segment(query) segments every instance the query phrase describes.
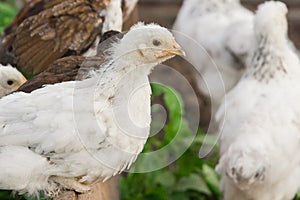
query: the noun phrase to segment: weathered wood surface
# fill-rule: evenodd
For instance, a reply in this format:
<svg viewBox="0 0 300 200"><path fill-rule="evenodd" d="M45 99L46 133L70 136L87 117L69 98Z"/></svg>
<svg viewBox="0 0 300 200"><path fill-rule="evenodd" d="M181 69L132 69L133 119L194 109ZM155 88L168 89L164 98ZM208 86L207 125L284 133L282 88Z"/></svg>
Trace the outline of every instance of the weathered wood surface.
<svg viewBox="0 0 300 200"><path fill-rule="evenodd" d="M119 188L119 176L117 176L112 178L104 183L99 183L92 185L91 190L89 193L85 194L76 194L75 192L71 191L66 191L61 194L57 197L52 200L116 200L120 199Z"/></svg>

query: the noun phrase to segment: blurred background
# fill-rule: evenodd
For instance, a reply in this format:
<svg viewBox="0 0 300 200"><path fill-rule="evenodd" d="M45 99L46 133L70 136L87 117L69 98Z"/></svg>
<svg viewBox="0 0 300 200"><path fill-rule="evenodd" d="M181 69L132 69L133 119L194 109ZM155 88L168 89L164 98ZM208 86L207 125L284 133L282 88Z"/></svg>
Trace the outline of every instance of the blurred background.
<svg viewBox="0 0 300 200"><path fill-rule="evenodd" d="M176 16L181 6L182 2L181 0L140 0L139 5L139 20L147 22L155 22L160 24L166 27L171 28L176 18ZM284 0L282 1L288 5L289 11L288 17L289 19L289 35L292 41L293 41L299 49L300 45L300 36L299 38L300 30L300 0ZM264 0L241 0L242 4L246 7L252 10L256 10L258 4L264 2Z"/></svg>

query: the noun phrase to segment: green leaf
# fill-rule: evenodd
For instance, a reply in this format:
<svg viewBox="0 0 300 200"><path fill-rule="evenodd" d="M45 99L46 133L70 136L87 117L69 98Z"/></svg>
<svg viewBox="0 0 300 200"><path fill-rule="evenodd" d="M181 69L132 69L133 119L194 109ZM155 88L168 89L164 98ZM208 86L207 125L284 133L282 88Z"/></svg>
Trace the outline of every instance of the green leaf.
<svg viewBox="0 0 300 200"><path fill-rule="evenodd" d="M190 190L192 190L200 192L207 195L211 195L212 194L211 192L205 183L200 175L196 174L191 174L187 177L185 177L181 178L176 186L176 190L179 191L184 192Z"/></svg>
<svg viewBox="0 0 300 200"><path fill-rule="evenodd" d="M169 200L168 196L167 191L162 188L156 188L156 189L151 191L143 196L141 200L154 200L152 199L159 200Z"/></svg>
<svg viewBox="0 0 300 200"><path fill-rule="evenodd" d="M175 184L175 178L174 174L170 173L172 172L166 171L162 171L164 172L160 172L158 176L155 178L155 182L163 187L167 187L166 188L170 187Z"/></svg>
<svg viewBox="0 0 300 200"><path fill-rule="evenodd" d="M216 196L221 196L221 193L219 189L219 178L217 174L214 169L209 166L206 164L205 163L202 167L202 174L204 179L206 183L210 189L214 194Z"/></svg>
<svg viewBox="0 0 300 200"><path fill-rule="evenodd" d="M2 35L2 33L5 27L10 24L17 12L17 9L13 7L6 3L2 2L0 2L0 35Z"/></svg>
<svg viewBox="0 0 300 200"><path fill-rule="evenodd" d="M189 198L186 193L182 192L177 192L173 193L170 197L171 197L170 200L189 200Z"/></svg>

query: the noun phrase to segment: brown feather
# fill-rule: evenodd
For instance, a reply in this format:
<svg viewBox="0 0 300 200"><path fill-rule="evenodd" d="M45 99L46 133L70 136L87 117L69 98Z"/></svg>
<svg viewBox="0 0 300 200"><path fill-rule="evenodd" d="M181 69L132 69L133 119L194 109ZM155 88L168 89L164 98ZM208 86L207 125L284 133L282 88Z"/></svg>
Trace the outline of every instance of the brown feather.
<svg viewBox="0 0 300 200"><path fill-rule="evenodd" d="M46 85L64 82L69 81L81 80L86 79L91 71L99 69L101 66L107 62L107 60L104 56L92 57L72 56L62 58L56 61L45 71L39 74L32 79L28 81L19 88L17 92L24 92L29 93Z"/></svg>
<svg viewBox="0 0 300 200"><path fill-rule="evenodd" d="M43 71L55 60L65 55L69 51L73 51L79 54L90 46L101 31L102 27L101 26L102 20L96 11L92 9L90 4L83 0L80 1L66 0L65 1L55 5L54 7L47 9L34 16L28 18L17 28L15 40L13 46L13 53L16 59L16 62L20 69L29 74L37 74Z"/></svg>
<svg viewBox="0 0 300 200"><path fill-rule="evenodd" d="M20 69L27 74L37 75L46 69L56 60L63 57L74 55L81 55L93 46L96 37L101 35L102 26L105 19L98 14L107 7L111 0L32 0L25 4L13 21L6 29L0 45L0 63L5 64L11 64ZM123 3L124 13L126 8Z"/></svg>
<svg viewBox="0 0 300 200"><path fill-rule="evenodd" d="M101 32L102 28L103 18L98 15L101 10L105 9L110 0L96 0L92 1L88 0L34 0L25 5L18 14L10 25L6 28L4 37L0 46L0 63L7 62L13 60L12 64L16 66L26 73L35 75L47 69L55 60L68 55L80 55L90 47L96 38ZM7 57L11 54L10 59Z"/></svg>
<svg viewBox="0 0 300 200"><path fill-rule="evenodd" d="M24 6L15 17L10 25L4 30L4 34L7 35L12 33L16 31L17 28L24 20L25 19L29 17L37 14L40 12L45 9L45 1L41 0L31 0L31 2L25 4Z"/></svg>
<svg viewBox="0 0 300 200"><path fill-rule="evenodd" d="M45 85L53 84L68 81L82 80L88 77L90 72L98 69L109 61L109 55L104 51L110 48L112 44L116 42L115 38L112 36L117 36L117 39L122 39L120 38L124 35L119 32L115 31L109 31L104 33L102 38L100 42L104 43L106 45L99 45L101 49L95 57L70 56L60 59L56 61L47 69L33 78L33 79L28 81L20 87L18 91L22 91L28 93L29 93L37 89L41 88Z"/></svg>

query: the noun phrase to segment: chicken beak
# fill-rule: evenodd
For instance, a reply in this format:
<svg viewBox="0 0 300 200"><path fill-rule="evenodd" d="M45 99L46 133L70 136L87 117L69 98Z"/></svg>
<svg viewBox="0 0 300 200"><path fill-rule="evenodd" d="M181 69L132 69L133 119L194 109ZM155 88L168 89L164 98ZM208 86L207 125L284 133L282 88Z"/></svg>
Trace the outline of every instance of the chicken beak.
<svg viewBox="0 0 300 200"><path fill-rule="evenodd" d="M23 85L26 81L27 83L27 80L23 75L21 78L21 82Z"/></svg>
<svg viewBox="0 0 300 200"><path fill-rule="evenodd" d="M168 57L172 56L176 56L176 55L180 56L184 56L186 55L184 51L183 51L178 43L174 40L173 43L172 48L168 49L164 49L162 50L162 54L159 56L158 57L159 59Z"/></svg>
<svg viewBox="0 0 300 200"><path fill-rule="evenodd" d="M172 47L174 48L171 49L163 50L163 54L167 55L168 56L178 55L179 56L185 56L185 52L181 49L180 45L174 40L173 43Z"/></svg>
<svg viewBox="0 0 300 200"><path fill-rule="evenodd" d="M185 52L183 50L179 49L174 49L170 50L163 50L163 54L167 56L177 55L180 56L185 56Z"/></svg>

